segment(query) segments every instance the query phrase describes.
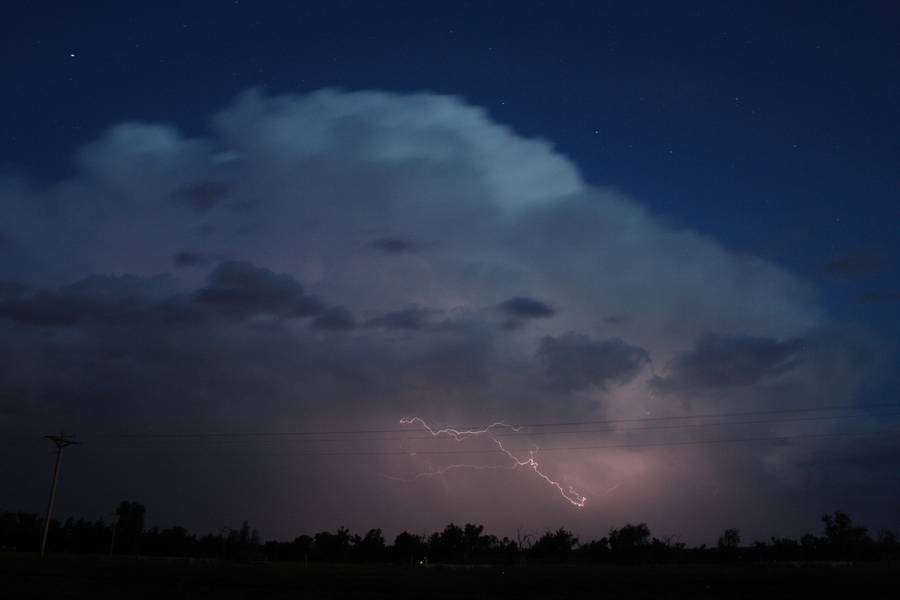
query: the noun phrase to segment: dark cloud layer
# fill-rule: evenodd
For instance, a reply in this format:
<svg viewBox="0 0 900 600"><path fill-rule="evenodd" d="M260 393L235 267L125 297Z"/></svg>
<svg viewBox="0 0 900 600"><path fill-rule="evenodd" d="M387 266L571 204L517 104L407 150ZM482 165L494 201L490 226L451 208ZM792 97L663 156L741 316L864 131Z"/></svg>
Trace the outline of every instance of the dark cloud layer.
<svg viewBox="0 0 900 600"><path fill-rule="evenodd" d="M238 319L267 316L289 319L320 315L322 327L332 329L346 328L346 322L353 323L352 316L341 307L326 308L315 296L305 294L301 285L290 275L278 274L247 262L226 262L217 266L210 274L206 285L189 294L173 293L170 276L165 275L150 277L134 276L92 276L55 290L35 289L20 283L0 283L0 319L7 319L24 325L44 327L65 327L89 323L130 325L152 320L173 323L197 322L216 316Z"/></svg>
<svg viewBox="0 0 900 600"><path fill-rule="evenodd" d="M369 242L370 246L375 249L388 254L401 254L419 252L419 246L411 240L398 237L383 237Z"/></svg>
<svg viewBox="0 0 900 600"><path fill-rule="evenodd" d="M502 311L514 318L531 319L551 317L556 314L556 310L545 303L532 298L522 296L518 296L509 299L501 303L499 307Z"/></svg>
<svg viewBox="0 0 900 600"><path fill-rule="evenodd" d="M602 389L631 381L650 360L648 353L642 348L628 344L620 339L597 340L579 333L569 332L559 336L547 336L542 339L538 351L538 356L542 364L546 375L553 384L569 390L576 390L595 386Z"/></svg>
<svg viewBox="0 0 900 600"><path fill-rule="evenodd" d="M188 207L198 212L206 212L220 205L228 197L228 187L225 183L216 181L201 181L185 185L180 188L173 193L173 197L179 202Z"/></svg>
<svg viewBox="0 0 900 600"><path fill-rule="evenodd" d="M173 255L173 264L177 267L192 267L207 266L213 261L212 257L206 255L201 253L185 250L184 251L180 251Z"/></svg>
<svg viewBox="0 0 900 600"><path fill-rule="evenodd" d="M0 317L26 325L41 327L66 327L85 322L112 324L116 323L125 324L144 316L147 310L156 303L151 292L165 281L165 277L149 278L130 275L126 276L92 276L56 290L34 289L22 283L10 283L0 284Z"/></svg>
<svg viewBox="0 0 900 600"><path fill-rule="evenodd" d="M421 331L436 326L435 319L442 314L442 311L420 307L408 307L395 311L391 311L377 317L371 319L367 322L367 326L392 330Z"/></svg>
<svg viewBox="0 0 900 600"><path fill-rule="evenodd" d="M292 277L286 274L277 274L267 269L255 266L248 262L226 262L217 266L210 275L209 285L196 291L193 298L196 302L207 306L225 315L241 317L250 317L263 314L286 318L305 317L320 313L323 309L322 303L316 297L305 294L302 286Z"/></svg>
<svg viewBox="0 0 900 600"><path fill-rule="evenodd" d="M315 329L334 331L346 331L356 328L356 320L352 312L345 307L341 306L336 306L324 310L312 321L312 325Z"/></svg>
<svg viewBox="0 0 900 600"><path fill-rule="evenodd" d="M805 344L802 340L781 341L776 339L745 336L720 336L710 335L699 339L693 348L676 356L668 365L669 374L663 377L655 377L651 383L654 388L660 391L676 391L709 388L727 388L751 386L779 376L795 368L800 360Z"/></svg>

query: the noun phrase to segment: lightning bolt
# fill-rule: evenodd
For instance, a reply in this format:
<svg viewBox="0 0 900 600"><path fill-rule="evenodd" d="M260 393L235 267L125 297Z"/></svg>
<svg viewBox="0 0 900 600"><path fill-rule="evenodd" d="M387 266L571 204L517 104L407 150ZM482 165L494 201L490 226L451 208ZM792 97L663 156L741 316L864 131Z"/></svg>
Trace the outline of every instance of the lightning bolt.
<svg viewBox="0 0 900 600"><path fill-rule="evenodd" d="M512 461L512 465L477 465L455 464L431 471L420 473L412 479L406 481L413 481L421 478L442 475L451 470L462 469L482 470L493 469L502 469L513 470L524 467L529 468L549 485L555 488L566 501L578 508L584 508L587 498L576 491L571 486L565 487L542 471L535 455L538 448L529 451L527 458L522 458L512 453L495 437L491 433L493 429L503 428L518 432L522 428L509 425L503 422L496 422L482 428L472 429L441 428L437 429L430 426L426 421L419 417L405 417L400 420L400 424L409 425L419 424L433 437L446 436L458 442L462 441L470 437L484 436L491 440L504 455Z"/></svg>

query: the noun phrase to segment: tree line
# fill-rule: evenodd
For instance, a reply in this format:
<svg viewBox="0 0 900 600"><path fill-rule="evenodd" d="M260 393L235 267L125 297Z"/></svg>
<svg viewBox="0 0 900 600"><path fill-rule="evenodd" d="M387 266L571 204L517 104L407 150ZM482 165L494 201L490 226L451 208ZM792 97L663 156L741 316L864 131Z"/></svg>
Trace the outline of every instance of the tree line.
<svg viewBox="0 0 900 600"><path fill-rule="evenodd" d="M339 563L460 564L512 564L524 562L588 562L629 564L764 561L871 560L900 559L900 541L895 533L884 530L873 537L866 528L856 525L848 514L840 511L822 516L822 535L808 533L797 539L776 537L744 545L739 529L725 529L715 546L688 547L676 539L655 537L644 522L611 529L602 539L582 542L570 531L562 528L539 535L517 535L516 539L485 534L483 526L469 523L462 526L451 523L442 530L426 536L403 531L389 544L380 529L372 529L359 536L345 528L300 536L289 542L262 540L246 520L239 529L224 528L219 532L197 536L181 526L145 528L145 507L139 503L122 501L109 522L70 518L62 522L51 520L47 551L59 553L183 557L243 561L279 561ZM44 522L38 515L21 512L0 512L0 551L25 552L37 550Z"/></svg>

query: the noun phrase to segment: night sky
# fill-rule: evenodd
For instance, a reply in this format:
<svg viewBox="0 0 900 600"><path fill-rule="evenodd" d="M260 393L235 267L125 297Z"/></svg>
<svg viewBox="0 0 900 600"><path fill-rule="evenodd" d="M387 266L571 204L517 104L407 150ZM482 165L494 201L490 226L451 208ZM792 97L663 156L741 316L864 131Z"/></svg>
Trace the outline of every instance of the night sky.
<svg viewBox="0 0 900 600"><path fill-rule="evenodd" d="M145 503L150 523L213 531L248 519L270 538L335 528L431 531L451 521L474 521L503 534L567 526L587 538L628 521L647 521L656 532L704 543L731 525L759 538L815 530L819 513L843 508L872 529L900 527L900 385L896 344L900 336L900 7L894 2L836 3L364 2L234 2L4 2L0 10L0 426L0 509L42 510L49 482L53 448L40 436L66 430L84 442L66 453L57 511L62 515L104 517L124 498ZM430 435L413 416L437 426L525 425L468 436Z"/></svg>

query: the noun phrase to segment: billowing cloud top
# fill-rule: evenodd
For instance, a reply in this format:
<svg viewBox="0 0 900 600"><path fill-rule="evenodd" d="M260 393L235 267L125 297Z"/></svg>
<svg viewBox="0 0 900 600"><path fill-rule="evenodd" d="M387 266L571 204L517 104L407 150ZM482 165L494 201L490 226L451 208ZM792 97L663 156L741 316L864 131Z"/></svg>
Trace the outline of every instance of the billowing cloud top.
<svg viewBox="0 0 900 600"><path fill-rule="evenodd" d="M169 125L134 122L117 125L77 153L75 175L49 186L7 177L0 181L0 207L8 218L0 231L0 351L8 359L0 377L0 412L10 418L95 430L271 429L280 425L380 427L412 411L440 421L557 421L779 406L853 403L868 367L878 361L875 341L861 332L832 326L809 284L770 262L730 252L706 236L668 226L619 191L586 185L574 164L544 140L525 139L456 97L325 90L307 95L272 97L250 91L212 118L211 132L191 139ZM627 498L662 514L671 505L653 494L662 480L677 478L659 450L643 449L545 458L562 478L598 498L615 482ZM792 453L775 447L733 459L758 464L762 478L791 472ZM729 472L731 462L704 453L690 463L710 479ZM433 494L437 506L446 488L390 493L354 471L350 477L397 503L397 496ZM339 515L340 503L324 492L304 499L327 515ZM490 513L490 492L468 490L473 504ZM560 515L538 502L548 526ZM321 485L333 474L302 471ZM402 468L393 457L378 469Z"/></svg>

